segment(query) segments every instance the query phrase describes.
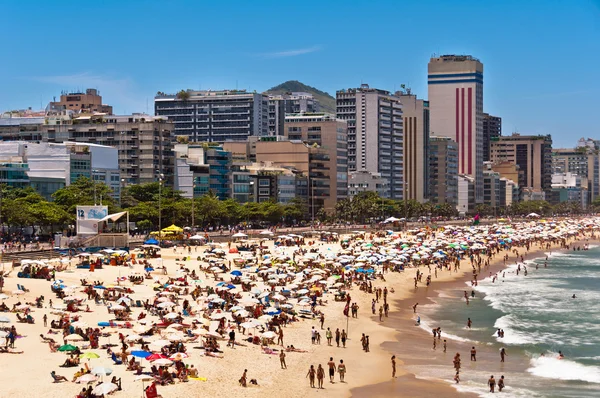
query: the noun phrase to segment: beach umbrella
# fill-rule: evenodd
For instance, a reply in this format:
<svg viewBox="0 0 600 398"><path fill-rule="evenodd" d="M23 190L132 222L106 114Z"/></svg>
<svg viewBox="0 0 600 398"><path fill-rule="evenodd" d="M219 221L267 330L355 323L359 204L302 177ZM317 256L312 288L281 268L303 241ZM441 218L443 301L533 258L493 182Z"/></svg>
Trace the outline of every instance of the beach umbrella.
<svg viewBox="0 0 600 398"><path fill-rule="evenodd" d="M9 323L11 322L9 318L5 316L0 316L0 323Z"/></svg>
<svg viewBox="0 0 600 398"><path fill-rule="evenodd" d="M154 360L153 363L154 364L161 366L168 366L172 364L174 362L166 358L159 358L161 359Z"/></svg>
<svg viewBox="0 0 600 398"><path fill-rule="evenodd" d="M267 331L260 336L267 339L272 339L276 337L277 336L274 332L270 331Z"/></svg>
<svg viewBox="0 0 600 398"><path fill-rule="evenodd" d="M112 310L114 311L115 310L123 310L127 309L123 306L119 304L114 304L108 308Z"/></svg>
<svg viewBox="0 0 600 398"><path fill-rule="evenodd" d="M97 378L95 375L91 374L86 374L84 375L79 377L76 381L78 383L89 383L94 382L98 379Z"/></svg>
<svg viewBox="0 0 600 398"><path fill-rule="evenodd" d="M84 340L83 337L77 334L71 334L65 337L66 342L67 341L80 341Z"/></svg>
<svg viewBox="0 0 600 398"><path fill-rule="evenodd" d="M9 296L3 293L1 294L0 295L0 300L4 300L9 298Z"/></svg>
<svg viewBox="0 0 600 398"><path fill-rule="evenodd" d="M107 376L111 374L112 374L113 370L111 368L103 367L99 366L101 367L96 367L92 369L91 373L95 375L102 376Z"/></svg>
<svg viewBox="0 0 600 398"><path fill-rule="evenodd" d="M101 357L97 354L93 352L87 352L80 355L81 360L82 359L96 359Z"/></svg>
<svg viewBox="0 0 600 398"><path fill-rule="evenodd" d="M229 273L232 275L237 276L241 276L242 274L242 272L238 270L235 270Z"/></svg>
<svg viewBox="0 0 600 398"><path fill-rule="evenodd" d="M152 355L154 355L150 352L141 350L137 350L135 351L131 351L130 354L131 355L135 357L142 358L147 358Z"/></svg>
<svg viewBox="0 0 600 398"><path fill-rule="evenodd" d="M170 356L169 359L170 359L174 361L180 361L186 358L188 358L188 355L184 353L179 352Z"/></svg>
<svg viewBox="0 0 600 398"><path fill-rule="evenodd" d="M93 394L98 395L107 395L117 390L118 386L117 385L113 383L106 382L99 385L93 389Z"/></svg>
<svg viewBox="0 0 600 398"><path fill-rule="evenodd" d="M65 344L58 348L58 351L65 352L69 351L73 351L77 349L78 348L70 344Z"/></svg>
<svg viewBox="0 0 600 398"><path fill-rule="evenodd" d="M6 338L8 336L8 332L0 330L0 338Z"/></svg>

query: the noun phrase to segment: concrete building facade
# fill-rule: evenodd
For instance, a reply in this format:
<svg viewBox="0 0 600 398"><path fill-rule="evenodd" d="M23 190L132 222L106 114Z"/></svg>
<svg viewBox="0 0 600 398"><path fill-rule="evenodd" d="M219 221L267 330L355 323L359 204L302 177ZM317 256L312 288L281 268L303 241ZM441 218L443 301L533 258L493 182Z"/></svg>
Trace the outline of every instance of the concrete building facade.
<svg viewBox="0 0 600 398"><path fill-rule="evenodd" d="M389 185L387 179L381 177L380 173L374 173L366 171L354 171L349 173L348 174L348 196L352 197L362 192L376 192L380 197L385 198L389 197Z"/></svg>
<svg viewBox="0 0 600 398"><path fill-rule="evenodd" d="M390 198L399 200L404 198L404 150L403 115L401 98L386 91L370 88L366 83L360 87L337 91L336 95L337 117L348 122L348 171L368 171L374 173L380 173L383 178L387 179L389 186Z"/></svg>
<svg viewBox="0 0 600 398"><path fill-rule="evenodd" d="M329 168L330 182L331 187L336 189L331 189L329 201L334 204L348 196L348 175L347 122L337 118L333 115L322 113L301 113L297 114L288 114L285 118L285 123L284 136L291 140L299 140L304 142L309 145L317 145L328 153L329 159L326 166ZM330 203L326 203L326 208L331 209Z"/></svg>
<svg viewBox="0 0 600 398"><path fill-rule="evenodd" d="M174 135L185 136L192 142L223 142L229 140L244 141L250 136L265 136L269 135L268 118L268 95L242 90L199 91L188 90L177 94L168 95L160 92L155 98L155 115L167 117L174 123Z"/></svg>
<svg viewBox="0 0 600 398"><path fill-rule="evenodd" d="M496 139L492 140L490 156L492 163L497 164L504 162L508 162L519 166L519 170L523 173L522 177L519 181L522 190L527 193L528 198L539 198L544 199L544 194L549 194L551 188L552 178L552 140L550 135L528 136L515 133L510 136L502 136Z"/></svg>
<svg viewBox="0 0 600 398"><path fill-rule="evenodd" d="M96 112L111 115L113 114L113 107L102 103L102 97L97 89L88 88L85 92L61 92L60 101L54 101L49 103L46 110L49 113L61 113L65 111L73 111L79 113L92 113Z"/></svg>
<svg viewBox="0 0 600 398"><path fill-rule="evenodd" d="M458 145L459 174L473 176L475 188L475 203L482 203L483 199L483 64L474 57L466 55L444 55L430 59L428 66L428 96L431 113L431 134L448 137L456 141Z"/></svg>
<svg viewBox="0 0 600 398"><path fill-rule="evenodd" d="M487 113L483 113L483 161L486 162L490 160L490 148L491 140L498 138L502 135L502 128L501 117L493 116Z"/></svg>
<svg viewBox="0 0 600 398"><path fill-rule="evenodd" d="M570 173L578 175L587 179L587 188L589 197L588 199L590 203L600 195L600 157L597 149L592 149L584 145L580 145L573 149L567 148L558 148L552 150L552 164L553 174L559 174Z"/></svg>
<svg viewBox="0 0 600 398"><path fill-rule="evenodd" d="M268 108L268 115L269 135L274 136L281 135L285 135L283 130L286 114L313 113L319 112L319 106L318 101L314 98L312 94L303 92L292 92L278 95L269 95Z"/></svg>
<svg viewBox="0 0 600 398"><path fill-rule="evenodd" d="M396 92L403 106L404 158L404 172L405 190L408 199L415 200L421 203L429 199L429 151L430 123L429 102L418 98L408 90L405 92Z"/></svg>
<svg viewBox="0 0 600 398"><path fill-rule="evenodd" d="M447 137L430 136L429 151L429 199L432 203L437 204L447 203L456 206L458 202L458 143Z"/></svg>

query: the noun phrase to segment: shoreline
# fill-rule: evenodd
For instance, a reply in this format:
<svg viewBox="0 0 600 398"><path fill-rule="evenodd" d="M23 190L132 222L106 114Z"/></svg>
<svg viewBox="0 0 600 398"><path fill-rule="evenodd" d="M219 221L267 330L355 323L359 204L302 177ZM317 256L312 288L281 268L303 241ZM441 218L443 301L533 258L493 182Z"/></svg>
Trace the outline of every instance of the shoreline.
<svg viewBox="0 0 600 398"><path fill-rule="evenodd" d="M472 278L472 269L468 260L462 259L461 267L457 273L452 272L452 276L443 280L433 279L432 288L420 287L416 290L412 288L409 297L395 299L393 308L400 310L391 312L389 319L393 322L384 322L382 326L395 329L394 339L381 342L382 348L388 353L387 362L392 355L396 355L399 376L395 379L356 387L351 390L351 397L384 397L395 395L406 397L419 396L431 396L441 394L445 397L479 397L479 393L458 391L452 378L455 372L452 366L453 353L459 351L463 353L463 362L462 373L468 365L466 361L469 347L474 342L455 340L455 336L447 337L442 329L442 338L436 351L432 351L431 333L415 324L412 306L417 301L420 307L437 305L435 298L444 292L460 290L470 290L467 284ZM508 251L502 251L490 260L490 265L482 268L482 275L478 281L506 270L519 258L525 247L518 247L519 254L516 258L513 252L509 253L509 259L505 266L503 257ZM571 249L561 248L559 244L552 244L550 249L535 246L528 252L523 254L523 261L527 262L539 258L543 258L546 254L563 253ZM427 378L414 369L440 362L447 365L449 372L448 377ZM567 245L579 244L598 245L600 240L584 235L567 240ZM442 353L441 343L445 338L448 343L447 353ZM491 355L478 352L478 358L488 360ZM523 366L515 365L524 371L529 367L528 363ZM424 358L423 352L431 352L431 358ZM406 386L405 382L409 382L409 390ZM411 345L406 344L407 338ZM449 272L445 271L447 277Z"/></svg>

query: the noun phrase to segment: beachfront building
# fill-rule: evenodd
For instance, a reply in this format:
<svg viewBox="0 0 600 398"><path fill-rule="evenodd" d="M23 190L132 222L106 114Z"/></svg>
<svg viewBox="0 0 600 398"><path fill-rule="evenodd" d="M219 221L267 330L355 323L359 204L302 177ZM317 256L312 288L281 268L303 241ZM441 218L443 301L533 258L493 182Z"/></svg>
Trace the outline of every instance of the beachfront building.
<svg viewBox="0 0 600 398"><path fill-rule="evenodd" d="M163 174L167 185L172 185L173 171L172 133L173 125L164 118L135 113L131 115L105 115L101 114L79 115L69 111L59 115L51 115L44 118L26 118L0 119L0 141L26 141L55 143L74 142L85 144L95 144L117 148L120 176L119 183L111 180L111 184L122 186L146 183L157 181L159 175ZM105 178L113 178L105 174Z"/></svg>
<svg viewBox="0 0 600 398"><path fill-rule="evenodd" d="M475 197L475 181L473 177L466 175L458 175L457 179L458 183L458 192L457 203L456 208L460 215L472 214L475 209L474 195Z"/></svg>
<svg viewBox="0 0 600 398"><path fill-rule="evenodd" d="M549 200L550 204L556 204L566 202L576 203L580 205L581 209L587 209L589 203L588 200L589 196L587 191L588 183L588 178L568 172L566 173L555 173L552 177L552 188Z"/></svg>
<svg viewBox="0 0 600 398"><path fill-rule="evenodd" d="M376 192L380 197L385 198L389 197L389 185L387 179L381 177L381 174L367 171L354 171L348 173L348 196L353 197L362 192Z"/></svg>
<svg viewBox="0 0 600 398"><path fill-rule="evenodd" d="M496 164L507 162L519 166L519 172L523 173L519 181L523 194L523 200L545 200L545 195L549 193L551 189L552 171L552 140L550 135L546 135L528 136L514 133L510 136L502 136L491 140L490 158L492 163Z"/></svg>
<svg viewBox="0 0 600 398"><path fill-rule="evenodd" d="M243 141L250 136L265 136L269 135L268 122L268 95L242 90L221 90L217 91L207 90L198 91L188 90L175 94L167 94L160 92L155 96L155 115L165 117L174 123L174 135L187 137L190 142L224 142L228 140Z"/></svg>
<svg viewBox="0 0 600 398"><path fill-rule="evenodd" d="M367 84L363 84L359 87L336 91L337 118L347 121L348 151L348 171L366 171L379 174L386 179L389 186L389 198L400 200L404 198L404 139L402 102L400 97L387 91L371 88Z"/></svg>
<svg viewBox="0 0 600 398"><path fill-rule="evenodd" d="M458 146L456 142L447 137L430 136L429 141L429 200L434 204L440 204L447 203L456 206L458 203Z"/></svg>
<svg viewBox="0 0 600 398"><path fill-rule="evenodd" d="M405 190L408 199L420 202L425 202L429 197L429 150L430 124L429 101L418 99L416 95L411 93L410 88L395 94L400 98L403 107L404 155L404 179L406 186L411 189Z"/></svg>
<svg viewBox="0 0 600 398"><path fill-rule="evenodd" d="M483 203L483 64L477 59L469 55L443 55L438 57L431 58L428 67L428 97L431 114L430 127L432 135L449 137L458 143L458 162L459 174L473 176L475 187L475 203Z"/></svg>
<svg viewBox="0 0 600 398"><path fill-rule="evenodd" d="M587 201L591 202L600 195L600 158L598 148L595 147L593 140L588 140L580 139L576 148L558 148L552 150L552 166L553 174L561 174L570 173L586 178L588 184L587 189L589 197ZM591 147L587 145L591 143Z"/></svg>
<svg viewBox="0 0 600 398"><path fill-rule="evenodd" d="M102 182L109 186L112 190L112 196L117 202L120 198L120 174L118 162L118 150L112 147L90 144L83 144L71 142L59 143L36 143L17 141L15 142L0 142L0 182L14 187L20 187L31 186L47 200L52 200L52 194L58 190L69 185L81 177L92 179L97 183ZM100 203L102 198L97 198Z"/></svg>
<svg viewBox="0 0 600 398"><path fill-rule="evenodd" d="M347 133L347 122L337 118L333 115L324 113L297 113L286 115L285 120L284 136L291 140L299 140L309 145L316 145L328 153L329 160L325 163L329 170L331 191L326 207L330 208L329 203L335 203L340 200L345 199L348 195L348 166Z"/></svg>
<svg viewBox="0 0 600 398"><path fill-rule="evenodd" d="M285 118L287 114L314 113L318 112L320 107L318 101L314 98L312 94L303 92L293 92L276 95L269 95L268 100L268 123L270 136L285 135L284 130Z"/></svg>
<svg viewBox="0 0 600 398"><path fill-rule="evenodd" d="M491 140L498 138L502 135L502 127L501 118L496 116L491 115L487 113L483 113L483 161L486 162L490 161L490 150Z"/></svg>

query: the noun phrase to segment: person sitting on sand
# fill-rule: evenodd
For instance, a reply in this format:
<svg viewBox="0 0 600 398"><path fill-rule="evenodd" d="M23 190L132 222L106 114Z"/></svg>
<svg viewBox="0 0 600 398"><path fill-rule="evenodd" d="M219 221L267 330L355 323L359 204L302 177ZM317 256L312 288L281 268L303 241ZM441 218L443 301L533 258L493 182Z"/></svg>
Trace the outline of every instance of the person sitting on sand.
<svg viewBox="0 0 600 398"><path fill-rule="evenodd" d="M55 371L52 371L51 374L52 377L54 381L52 382L57 383L58 383L62 381L68 381L68 379L66 377L59 375L56 374Z"/></svg>

